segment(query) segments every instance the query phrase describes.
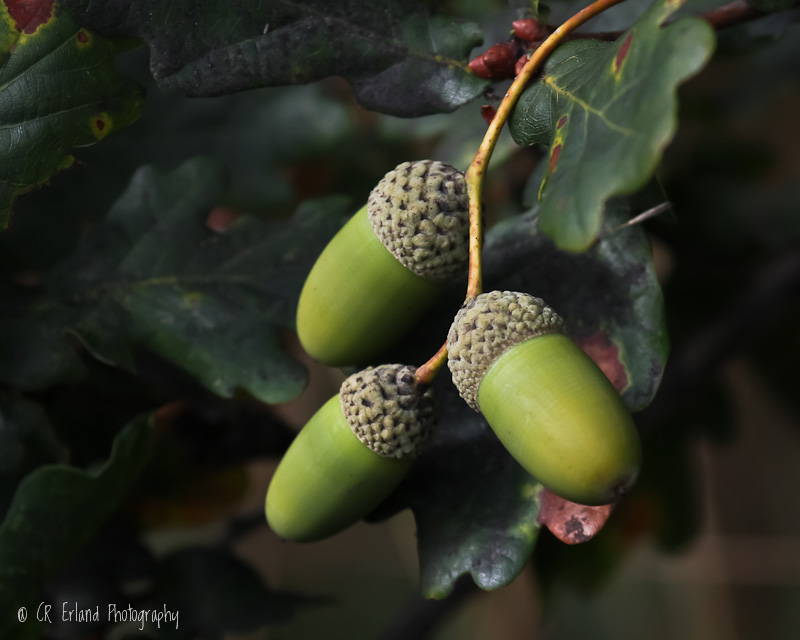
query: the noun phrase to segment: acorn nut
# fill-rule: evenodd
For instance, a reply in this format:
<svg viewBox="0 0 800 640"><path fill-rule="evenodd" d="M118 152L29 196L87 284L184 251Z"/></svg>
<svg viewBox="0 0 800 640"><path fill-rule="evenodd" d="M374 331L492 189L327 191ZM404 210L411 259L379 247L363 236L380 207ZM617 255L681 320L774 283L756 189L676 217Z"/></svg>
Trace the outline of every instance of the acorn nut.
<svg viewBox="0 0 800 640"><path fill-rule="evenodd" d="M297 541L314 541L333 535L360 520L383 501L403 479L417 454L427 442L435 417L432 386L418 386L414 378L415 367L395 364L368 368L347 378L341 386L340 392L320 408L299 433L282 459L271 481L266 498L266 517L271 528L282 538Z"/></svg>
<svg viewBox="0 0 800 640"><path fill-rule="evenodd" d="M297 312L297 330L301 344L313 358L334 366L340 366L367 362L402 337L427 311L440 293L443 283L465 273L468 263L469 213L464 175L451 166L437 161L404 162L385 175L371 193L366 204L334 237L316 261L301 292Z"/></svg>
<svg viewBox="0 0 800 640"><path fill-rule="evenodd" d="M594 505L610 503L631 487L638 473L641 455L639 438L632 419L615 388L595 363L566 335L564 321L541 300L525 293L492 291L470 299L457 314L448 334L448 365L460 394L473 409L481 412L503 445L522 466L555 494L579 504Z"/></svg>

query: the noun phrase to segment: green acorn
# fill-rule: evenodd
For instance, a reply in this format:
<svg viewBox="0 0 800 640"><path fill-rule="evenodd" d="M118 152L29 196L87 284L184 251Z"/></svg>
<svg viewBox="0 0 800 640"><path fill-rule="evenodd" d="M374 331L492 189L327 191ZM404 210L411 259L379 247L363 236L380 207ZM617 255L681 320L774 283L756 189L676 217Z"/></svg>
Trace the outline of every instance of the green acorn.
<svg viewBox="0 0 800 640"><path fill-rule="evenodd" d="M266 496L266 517L271 528L282 538L297 541L314 541L333 535L360 520L383 501L403 479L417 454L427 442L435 417L433 391L429 386L418 386L414 378L415 367L396 364L367 369L346 378L339 393L321 407L299 433L281 461L273 477Z"/></svg>
<svg viewBox="0 0 800 640"><path fill-rule="evenodd" d="M641 454L638 433L616 390L596 364L566 335L564 321L541 300L525 293L493 291L470 299L457 314L448 336L448 365L460 394L473 409L481 412L504 446L524 468L557 495L579 504L594 505L610 503L631 487L638 473Z"/></svg>
<svg viewBox="0 0 800 640"><path fill-rule="evenodd" d="M427 311L440 293L443 283L465 273L468 265L468 203L464 175L449 165L436 161L405 162L387 174L372 191L365 205L334 237L317 260L306 281L300 296L297 313L297 330L301 344L312 357L331 365L340 366L369 361L402 337Z"/></svg>

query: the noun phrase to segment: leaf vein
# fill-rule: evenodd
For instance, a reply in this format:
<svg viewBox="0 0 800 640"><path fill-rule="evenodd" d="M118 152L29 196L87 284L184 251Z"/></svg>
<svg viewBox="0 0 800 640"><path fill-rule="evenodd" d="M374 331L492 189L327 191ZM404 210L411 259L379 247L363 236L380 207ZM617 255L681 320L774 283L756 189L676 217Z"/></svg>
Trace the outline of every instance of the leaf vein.
<svg viewBox="0 0 800 640"><path fill-rule="evenodd" d="M557 96L562 96L580 106L587 114L591 114L597 117L609 128L625 136L632 136L637 135L635 131L617 124L608 119L604 111L593 107L573 93L557 85L555 79L551 76L545 76L542 80L555 92Z"/></svg>
<svg viewBox="0 0 800 640"><path fill-rule="evenodd" d="M79 30L76 30L73 36L68 37L57 46L45 54L30 65L22 69L14 76L1 85L0 86L0 92L4 91L11 85L24 76L37 66L60 50L76 36Z"/></svg>

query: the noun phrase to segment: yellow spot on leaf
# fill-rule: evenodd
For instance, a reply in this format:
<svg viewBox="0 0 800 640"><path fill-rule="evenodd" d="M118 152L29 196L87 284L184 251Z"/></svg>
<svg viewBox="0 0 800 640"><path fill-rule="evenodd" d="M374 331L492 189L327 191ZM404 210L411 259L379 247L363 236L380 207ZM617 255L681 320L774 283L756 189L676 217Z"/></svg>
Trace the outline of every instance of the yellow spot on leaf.
<svg viewBox="0 0 800 640"><path fill-rule="evenodd" d="M41 31L56 22L52 0L34 3L14 2L14 6L10 9L7 2L0 2L0 54L13 53L16 48L26 45L32 39L40 35Z"/></svg>
<svg viewBox="0 0 800 640"><path fill-rule="evenodd" d="M13 51L21 33L15 28L16 23L11 17L5 4L0 1L0 54L5 54Z"/></svg>
<svg viewBox="0 0 800 640"><path fill-rule="evenodd" d="M101 112L100 114L96 114L90 118L90 126L93 134L96 139L99 140L103 139L109 133L113 127L113 122L111 116L106 112Z"/></svg>
<svg viewBox="0 0 800 640"><path fill-rule="evenodd" d="M79 49L86 49L92 46L93 41L92 34L84 29L80 29L75 37L77 45Z"/></svg>
<svg viewBox="0 0 800 640"><path fill-rule="evenodd" d="M524 498L530 500L537 500L543 488L540 484L533 482L527 482L521 486L520 491L520 495Z"/></svg>
<svg viewBox="0 0 800 640"><path fill-rule="evenodd" d="M561 136L557 136L554 140L550 148L548 172L551 174L556 171L559 157L563 148L563 139Z"/></svg>
<svg viewBox="0 0 800 640"><path fill-rule="evenodd" d="M516 525L511 529L511 533L524 538L530 541L534 540L538 532L539 527L535 522L531 521L532 522L523 522Z"/></svg>
<svg viewBox="0 0 800 640"><path fill-rule="evenodd" d="M68 168L72 166L75 161L75 157L71 155L67 155L64 159L59 165L58 170L63 170Z"/></svg>
<svg viewBox="0 0 800 640"><path fill-rule="evenodd" d="M190 292L183 295L183 308L191 308L196 306L201 303L204 297L203 293L195 292Z"/></svg>
<svg viewBox="0 0 800 640"><path fill-rule="evenodd" d="M631 46L634 34L630 33L622 42L612 60L612 72L617 82L621 79L623 70L627 61Z"/></svg>

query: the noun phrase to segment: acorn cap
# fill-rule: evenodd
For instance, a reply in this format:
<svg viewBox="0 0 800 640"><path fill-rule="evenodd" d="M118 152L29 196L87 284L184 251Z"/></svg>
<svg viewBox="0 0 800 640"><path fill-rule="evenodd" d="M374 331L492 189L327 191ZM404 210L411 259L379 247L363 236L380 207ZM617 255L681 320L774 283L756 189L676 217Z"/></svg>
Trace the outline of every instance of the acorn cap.
<svg viewBox="0 0 800 640"><path fill-rule="evenodd" d="M402 163L384 176L368 197L368 216L374 232L391 254L408 269L420 277L437 282L447 281L464 272L468 265L469 206L464 175L448 164L436 161L424 160Z"/></svg>
<svg viewBox="0 0 800 640"><path fill-rule="evenodd" d="M429 438L435 419L434 396L432 387L425 385L417 385L414 375L417 368L405 365L395 364L368 368L348 377L343 383L339 393L342 410L351 428L360 441L374 452L384 457L402 458L418 454Z"/></svg>
<svg viewBox="0 0 800 640"><path fill-rule="evenodd" d="M525 293L504 291L492 291L467 300L457 313L448 334L448 366L451 372L453 381L461 396L474 410L479 411L478 390L485 373L498 357L514 346L526 340L550 333L566 333L565 323L543 300Z"/></svg>

